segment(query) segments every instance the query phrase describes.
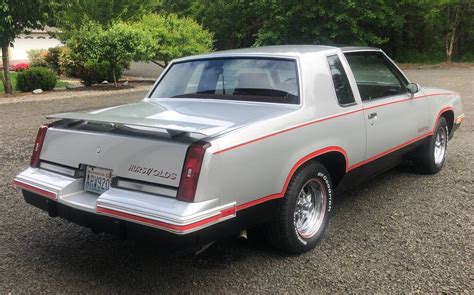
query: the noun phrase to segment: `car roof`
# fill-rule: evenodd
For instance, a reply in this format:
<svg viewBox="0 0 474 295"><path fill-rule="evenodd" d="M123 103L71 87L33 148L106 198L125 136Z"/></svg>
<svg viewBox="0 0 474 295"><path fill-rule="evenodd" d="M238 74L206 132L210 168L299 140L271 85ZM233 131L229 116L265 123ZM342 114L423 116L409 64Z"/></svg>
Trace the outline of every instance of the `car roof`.
<svg viewBox="0 0 474 295"><path fill-rule="evenodd" d="M340 47L343 52L347 52L364 51L381 51L381 49L380 48L364 46L343 46L341 47Z"/></svg>
<svg viewBox="0 0 474 295"><path fill-rule="evenodd" d="M366 51L381 50L374 47L350 46L343 46L345 47L337 46L315 45L276 45L274 46L268 46L238 49L218 51L209 53L185 57L174 60L177 61L183 61L187 60L211 58L237 56L253 56L251 55L262 56L287 57L298 57L307 54L311 54L334 50L340 48L343 52L360 51Z"/></svg>

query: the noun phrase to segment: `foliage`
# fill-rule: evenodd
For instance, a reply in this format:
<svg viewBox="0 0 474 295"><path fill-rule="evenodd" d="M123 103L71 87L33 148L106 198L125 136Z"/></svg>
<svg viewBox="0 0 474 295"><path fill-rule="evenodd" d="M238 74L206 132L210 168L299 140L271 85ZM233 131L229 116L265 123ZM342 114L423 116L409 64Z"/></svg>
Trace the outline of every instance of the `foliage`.
<svg viewBox="0 0 474 295"><path fill-rule="evenodd" d="M192 0L183 0L179 1L169 0L162 0L161 5L156 8L158 12L166 13L171 12L183 17L186 16L194 18L197 22L201 24L208 30L214 33L215 39L215 46L219 49L227 49L234 48L249 47L253 45L255 41L255 36L262 24L263 19L260 14L256 9L260 1L250 0L217 0L213 1L211 6L209 1L203 0L194 1Z"/></svg>
<svg viewBox="0 0 474 295"><path fill-rule="evenodd" d="M76 74L87 87L94 84L99 83L105 80L108 81L114 81L114 77L112 73L112 67L108 61L95 61L89 60L79 67ZM121 76L123 69L119 68L115 69L115 78L117 79Z"/></svg>
<svg viewBox="0 0 474 295"><path fill-rule="evenodd" d="M71 51L69 47L65 46L64 46L60 48L58 60L59 68L59 69L62 74L71 77L79 77L77 73L78 72L79 64L75 62L71 56Z"/></svg>
<svg viewBox="0 0 474 295"><path fill-rule="evenodd" d="M102 50L103 50L101 58L109 63L110 69L111 67L114 82L116 82L116 74L121 73L125 67L128 67L132 61L144 60L151 50L152 44L151 37L147 35L142 31L126 23L116 23L106 31L102 41Z"/></svg>
<svg viewBox="0 0 474 295"><path fill-rule="evenodd" d="M49 48L46 55L44 59L47 67L49 68L59 75L60 74L61 74L59 59L61 51L62 51L63 47L52 47L50 48Z"/></svg>
<svg viewBox="0 0 474 295"><path fill-rule="evenodd" d="M27 30L34 29L41 29L48 22L53 20L55 15L69 6L69 0L30 0L26 1L8 0L0 0L0 44L2 48L2 56L4 72L4 76L2 76L2 81L5 86L5 91L10 94L12 90L8 68L8 48L19 34Z"/></svg>
<svg viewBox="0 0 474 295"><path fill-rule="evenodd" d="M144 48L148 58L152 60L164 61L164 65L167 65L170 60L184 56L202 53L211 51L213 47L213 34L202 28L197 22L190 18L186 17L179 17L174 14L163 15L153 14L147 14L138 22L132 25L136 31L142 32L143 36L147 36L152 39L145 39L145 43L151 45L147 48Z"/></svg>
<svg viewBox="0 0 474 295"><path fill-rule="evenodd" d="M320 44L382 45L388 40L384 32L390 27L398 27L402 21L398 16L393 6L387 4L387 0L366 0L306 2L295 5L283 0L268 2L259 2L257 9L267 16L256 36L256 45L299 43Z"/></svg>
<svg viewBox="0 0 474 295"><path fill-rule="evenodd" d="M132 61L144 59L150 51L151 41L143 32L128 24L124 23L115 23L110 28L106 29L94 22L87 22L78 30L73 32L67 43L68 49L61 54L60 60L60 64L67 74L73 74L78 75L87 86L105 80L114 81L115 86L124 68L128 66Z"/></svg>
<svg viewBox="0 0 474 295"><path fill-rule="evenodd" d="M397 1L381 0L302 1L270 0L216 0L211 2L207 0L162 0L155 10L160 13L172 13L193 18L205 28L214 33L216 40L215 44L217 49L224 49L253 46L280 44L304 44L365 45L381 47L395 58L404 61L415 58L430 61L446 59L450 51L454 59L469 58L474 50L474 0L401 0Z"/></svg>
<svg viewBox="0 0 474 295"><path fill-rule="evenodd" d="M68 7L70 3L68 0L55 1L49 0L32 0L24 1L4 0L0 0L0 44L12 43L17 35L31 29L42 29L46 23L52 19L56 13L57 13Z"/></svg>
<svg viewBox="0 0 474 295"><path fill-rule="evenodd" d="M33 67L20 72L17 76L17 86L20 91L27 92L35 90L35 89L50 90L54 88L57 82L57 78L55 74L50 70L46 68L42 67Z"/></svg>
<svg viewBox="0 0 474 295"><path fill-rule="evenodd" d="M43 49L33 49L27 51L27 54L30 61L30 66L33 67L43 67L47 66L46 60L45 59L48 53L47 54L47 50Z"/></svg>
<svg viewBox="0 0 474 295"><path fill-rule="evenodd" d="M67 36L69 32L79 30L83 24L91 21L99 24L105 27L111 26L114 22L123 21L129 21L138 20L143 14L151 9L155 4L156 0L74 0L73 1L72 7L61 14L59 23L61 28L65 31Z"/></svg>

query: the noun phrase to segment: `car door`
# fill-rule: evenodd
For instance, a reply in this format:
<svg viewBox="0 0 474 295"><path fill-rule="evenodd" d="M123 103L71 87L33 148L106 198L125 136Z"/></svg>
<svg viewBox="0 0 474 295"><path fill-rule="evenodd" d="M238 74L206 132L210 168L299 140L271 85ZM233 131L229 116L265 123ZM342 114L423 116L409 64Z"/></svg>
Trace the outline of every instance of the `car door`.
<svg viewBox="0 0 474 295"><path fill-rule="evenodd" d="M393 63L381 51L360 51L356 52L346 52L345 55L354 75L362 101L367 133L366 163L394 152L419 138L428 124L428 119L425 111L427 107L425 99L416 99L407 89L408 81Z"/></svg>

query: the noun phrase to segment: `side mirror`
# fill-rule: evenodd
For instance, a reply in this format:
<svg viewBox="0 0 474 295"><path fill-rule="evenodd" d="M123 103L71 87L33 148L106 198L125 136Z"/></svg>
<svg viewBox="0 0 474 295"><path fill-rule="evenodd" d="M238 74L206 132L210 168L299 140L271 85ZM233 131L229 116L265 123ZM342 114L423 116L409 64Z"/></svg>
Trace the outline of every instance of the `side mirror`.
<svg viewBox="0 0 474 295"><path fill-rule="evenodd" d="M419 92L421 87L416 83L410 83L407 85L407 89L410 94L414 94L418 92Z"/></svg>

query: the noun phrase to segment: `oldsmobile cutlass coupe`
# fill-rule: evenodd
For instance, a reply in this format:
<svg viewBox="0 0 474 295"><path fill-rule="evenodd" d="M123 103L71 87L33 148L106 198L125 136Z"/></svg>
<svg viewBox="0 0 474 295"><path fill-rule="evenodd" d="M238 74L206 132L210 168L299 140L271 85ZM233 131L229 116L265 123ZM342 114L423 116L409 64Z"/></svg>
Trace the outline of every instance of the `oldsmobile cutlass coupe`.
<svg viewBox="0 0 474 295"><path fill-rule="evenodd" d="M47 117L58 121L40 127L34 146L30 167L16 176L15 183L22 190L26 202L47 211L51 217L59 216L100 232L105 231L125 237L162 237L165 243L188 242L194 245L205 245L223 235L236 233L257 226L263 228L273 245L288 252L301 253L312 249L321 239L326 229L336 193L409 159L420 173L435 174L445 165L448 142L464 118L459 94L450 91L432 88L423 88L411 82L385 53L377 48L313 46L273 46L220 52L174 60L167 68L142 102L87 112L58 114Z"/></svg>

